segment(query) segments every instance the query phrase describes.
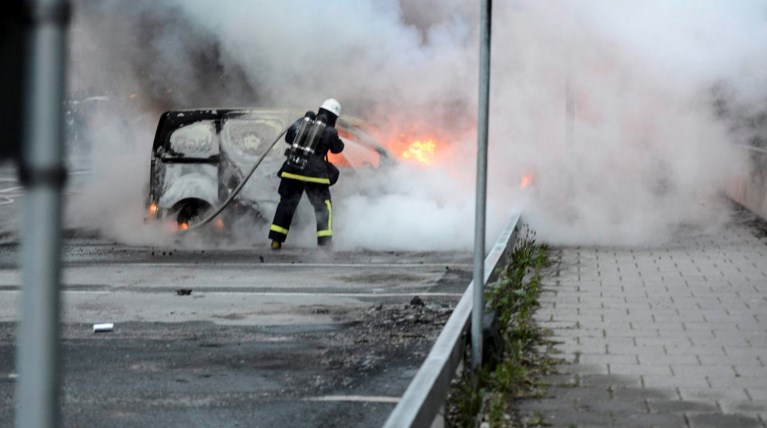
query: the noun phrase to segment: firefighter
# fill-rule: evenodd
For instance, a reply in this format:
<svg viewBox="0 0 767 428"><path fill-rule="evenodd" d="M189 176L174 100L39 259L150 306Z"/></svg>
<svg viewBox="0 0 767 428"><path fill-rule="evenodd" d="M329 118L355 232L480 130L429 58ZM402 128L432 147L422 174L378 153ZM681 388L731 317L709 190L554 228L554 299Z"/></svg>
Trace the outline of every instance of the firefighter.
<svg viewBox="0 0 767 428"><path fill-rule="evenodd" d="M319 108L315 120L313 113L309 112L293 124L286 134L285 141L292 146L287 152L288 158L278 173L281 178L279 189L280 199L269 234L272 250L279 250L287 237L294 213L304 191L315 211L317 229L317 241L319 246L329 246L332 242L332 206L329 186L337 180L337 168L330 166L331 170L335 170L335 177L329 176L329 164L327 160L327 151L336 154L343 150L344 144L338 135L335 124L341 112L341 105L335 98L325 99ZM312 143L306 133L312 133L312 129L316 130L315 147L307 147ZM309 141L301 147L297 144Z"/></svg>

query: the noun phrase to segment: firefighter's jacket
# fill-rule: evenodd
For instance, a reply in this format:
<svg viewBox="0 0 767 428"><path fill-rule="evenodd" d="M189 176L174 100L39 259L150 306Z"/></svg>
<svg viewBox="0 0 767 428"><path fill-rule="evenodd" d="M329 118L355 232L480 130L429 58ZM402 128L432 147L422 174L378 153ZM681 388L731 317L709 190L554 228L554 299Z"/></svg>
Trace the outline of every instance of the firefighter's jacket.
<svg viewBox="0 0 767 428"><path fill-rule="evenodd" d="M325 159L328 151L335 154L340 153L344 148L344 142L339 138L337 129L329 125L324 128L322 137L318 142L314 152L303 169L299 169L290 165L286 161L283 165L278 174L281 178L321 184L326 184L330 185L330 181L328 173L328 167ZM290 128L286 134L285 140L287 144L292 144L295 138L302 119L298 119Z"/></svg>

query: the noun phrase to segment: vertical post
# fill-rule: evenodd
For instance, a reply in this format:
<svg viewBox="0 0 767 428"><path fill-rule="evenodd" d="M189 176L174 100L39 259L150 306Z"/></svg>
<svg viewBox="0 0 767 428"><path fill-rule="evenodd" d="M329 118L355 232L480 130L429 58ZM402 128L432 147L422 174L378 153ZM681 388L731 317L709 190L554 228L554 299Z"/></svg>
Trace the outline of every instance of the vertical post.
<svg viewBox="0 0 767 428"><path fill-rule="evenodd" d="M566 155L570 156L573 149L574 117L574 101L572 95L572 86L570 73L568 69L566 78L565 89L565 139Z"/></svg>
<svg viewBox="0 0 767 428"><path fill-rule="evenodd" d="M565 206L569 209L571 206L574 190L574 172L575 168L574 161L574 118L575 106L572 91L572 84L570 66L571 62L568 60L568 66L565 85L565 131L563 158L564 170L562 187L564 194Z"/></svg>
<svg viewBox="0 0 767 428"><path fill-rule="evenodd" d="M473 287L473 300L471 324L472 368L476 368L481 365L483 352L482 347L482 335L483 329L482 322L484 307L484 266L487 174L487 158L489 107L491 23L492 0L481 0L480 35L480 63L479 86L478 121L477 182L476 194Z"/></svg>
<svg viewBox="0 0 767 428"><path fill-rule="evenodd" d="M58 392L59 384L59 300L62 188L66 174L63 165L63 102L65 89L66 31L69 15L69 3L65 0L26 0L23 9L23 17L27 23L24 86L23 131L20 170L21 181L26 186L23 214L21 249L22 307L17 339L16 368L19 374L16 395L16 427L52 427L60 425Z"/></svg>

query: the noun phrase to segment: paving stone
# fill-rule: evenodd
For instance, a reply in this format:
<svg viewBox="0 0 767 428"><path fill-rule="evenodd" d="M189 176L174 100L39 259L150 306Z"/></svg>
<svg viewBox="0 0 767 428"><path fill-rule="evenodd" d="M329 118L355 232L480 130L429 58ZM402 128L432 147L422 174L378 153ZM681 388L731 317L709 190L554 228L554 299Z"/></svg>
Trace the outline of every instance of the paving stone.
<svg viewBox="0 0 767 428"><path fill-rule="evenodd" d="M734 402L743 403L752 401L744 388L729 387L727 388L715 388L697 389L679 388L679 395L686 400L712 402L710 403Z"/></svg>
<svg viewBox="0 0 767 428"><path fill-rule="evenodd" d="M700 341L699 343L709 343L704 341L708 340L716 338L716 337L711 330L698 330L694 331L686 330L659 330L659 337L664 338L680 338L678 337L689 338L694 344L699 342L695 341Z"/></svg>
<svg viewBox="0 0 767 428"><path fill-rule="evenodd" d="M642 379L644 387L653 388L697 388L711 386L705 376L701 375L697 376L667 376L647 375L643 375Z"/></svg>
<svg viewBox="0 0 767 428"><path fill-rule="evenodd" d="M699 235L693 230L680 235L672 242L657 248L553 248L552 255L561 275L555 281L543 280L545 304L539 317L551 324L552 339L565 339L554 347L564 349L575 364L561 364L562 378L571 383L577 378L578 384L545 404L554 426L667 426L671 427L752 426L765 427L763 415L767 412L767 289L767 242L755 238L746 213L734 211L734 220L722 230Z"/></svg>
<svg viewBox="0 0 767 428"><path fill-rule="evenodd" d="M632 364L628 365L622 364L609 364L608 368L610 375L630 375L639 376L643 375L666 376L672 376L673 374L671 366L657 365L644 365Z"/></svg>
<svg viewBox="0 0 767 428"><path fill-rule="evenodd" d="M583 353L581 356L581 363L594 364L638 364L637 355L602 354L591 354Z"/></svg>
<svg viewBox="0 0 767 428"><path fill-rule="evenodd" d="M676 338L636 338L636 345L655 346L661 346L667 348L680 347L678 346L691 347L691 342L688 338L684 337L680 337Z"/></svg>
<svg viewBox="0 0 767 428"><path fill-rule="evenodd" d="M629 354L638 356L644 354L665 354L665 349L661 346L644 346L640 345L636 346L612 346L611 344L607 344L608 354L614 354L619 355L623 354L625 355Z"/></svg>
<svg viewBox="0 0 767 428"><path fill-rule="evenodd" d="M767 415L767 399L763 400L720 400L719 403L723 413L736 414L745 414L753 416L756 415Z"/></svg>
<svg viewBox="0 0 767 428"><path fill-rule="evenodd" d="M621 328L616 329L609 325L605 326L605 337L637 337L635 338L644 337L660 337L659 331L657 329L643 330L625 330Z"/></svg>
<svg viewBox="0 0 767 428"><path fill-rule="evenodd" d="M614 426L613 423L614 418L609 415L590 412L573 411L557 409L547 410L543 415L546 422L545 426L555 428L564 428L609 427ZM534 411L539 409L531 409Z"/></svg>
<svg viewBox="0 0 767 428"><path fill-rule="evenodd" d="M727 376L708 375L706 376L713 388L721 388L732 387L734 386L740 388L756 388L767 387L767 377L759 377L731 376L733 375Z"/></svg>
<svg viewBox="0 0 767 428"><path fill-rule="evenodd" d="M651 428L679 428L688 426L683 415L671 414L650 414L621 414L615 415L612 422L614 427Z"/></svg>
<svg viewBox="0 0 767 428"><path fill-rule="evenodd" d="M673 364L678 365L700 365L698 356L692 355L676 355L654 354L639 354L638 356L639 364L656 365L669 365Z"/></svg>
<svg viewBox="0 0 767 428"><path fill-rule="evenodd" d="M614 416L621 414L648 414L648 408L644 401L640 401L624 399L614 399L598 401L594 400L585 401L581 401L578 407L579 411L586 411L607 414Z"/></svg>
<svg viewBox="0 0 767 428"><path fill-rule="evenodd" d="M548 387L546 394L547 398L568 403L577 403L595 401L602 401L610 399L610 394L606 388L556 387ZM581 385L583 385L583 379L581 379Z"/></svg>
<svg viewBox="0 0 767 428"><path fill-rule="evenodd" d="M723 346L708 346L712 342L708 342L702 346L696 346L688 344L676 346L672 345L664 346L667 355L688 355L711 356L726 356Z"/></svg>
<svg viewBox="0 0 767 428"><path fill-rule="evenodd" d="M631 323L632 329L637 330L646 330L665 331L674 330L679 331L683 331L687 330L683 322L643 322L639 321L632 321Z"/></svg>
<svg viewBox="0 0 767 428"><path fill-rule="evenodd" d="M733 379L737 376L732 366L704 366L682 365L672 365L671 369L674 375L687 377L688 376L712 377Z"/></svg>
<svg viewBox="0 0 767 428"><path fill-rule="evenodd" d="M710 403L699 401L675 400L648 400L647 404L651 412L658 413L674 413L679 414L702 413L707 413L718 412L719 410L715 402L710 402Z"/></svg>
<svg viewBox="0 0 767 428"><path fill-rule="evenodd" d="M737 335L732 330L724 331L712 329L712 333L716 336L716 340L712 340L709 342L728 347L749 347L750 345L742 331L738 331Z"/></svg>
<svg viewBox="0 0 767 428"><path fill-rule="evenodd" d="M732 414L708 413L710 414L696 414L688 415L688 419L690 423L690 428L719 428L726 427L749 428L761 428L764 426L759 419L752 417L742 415Z"/></svg>
<svg viewBox="0 0 767 428"><path fill-rule="evenodd" d="M609 391L615 399L629 399L644 402L650 400L654 400L658 401L663 400L679 400L679 396L676 391L668 389L661 389L628 387L621 385L609 387Z"/></svg>
<svg viewBox="0 0 767 428"><path fill-rule="evenodd" d="M759 367L749 366L745 366L733 365L734 372L741 376L746 377L767 377L767 367L757 366ZM767 384L764 385L767 387Z"/></svg>
<svg viewBox="0 0 767 428"><path fill-rule="evenodd" d="M604 375L592 374L587 375L582 375L580 378L580 385L591 387L597 387L605 390L618 388L633 387L640 388L642 385L640 376L636 375L631 375L609 374Z"/></svg>
<svg viewBox="0 0 767 428"><path fill-rule="evenodd" d="M722 365L731 366L731 365L747 367L764 367L758 357L757 353L752 353L744 355L727 355L723 356L713 355L699 355L700 365ZM725 347L725 352L729 352Z"/></svg>
<svg viewBox="0 0 767 428"><path fill-rule="evenodd" d="M623 348L627 347L634 348L635 346L634 338L619 338L615 337L611 338L603 337L594 338L593 336L588 338L581 338L579 343L586 348L592 347L593 348L600 348L607 349L608 345L612 348Z"/></svg>

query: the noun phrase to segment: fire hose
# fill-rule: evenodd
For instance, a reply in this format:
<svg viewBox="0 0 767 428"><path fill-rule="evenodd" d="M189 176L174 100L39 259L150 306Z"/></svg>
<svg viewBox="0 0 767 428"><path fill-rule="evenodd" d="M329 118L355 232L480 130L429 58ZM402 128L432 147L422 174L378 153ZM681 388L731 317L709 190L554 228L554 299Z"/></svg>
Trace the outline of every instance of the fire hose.
<svg viewBox="0 0 767 428"><path fill-rule="evenodd" d="M224 202L206 217L202 220L193 224L190 224L188 228L184 230L180 230L179 233L183 233L198 229L211 221L226 208L239 193L255 171L267 155L282 137L290 128L291 124L283 130L273 141L259 158L243 179Z"/></svg>

